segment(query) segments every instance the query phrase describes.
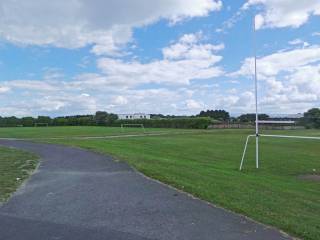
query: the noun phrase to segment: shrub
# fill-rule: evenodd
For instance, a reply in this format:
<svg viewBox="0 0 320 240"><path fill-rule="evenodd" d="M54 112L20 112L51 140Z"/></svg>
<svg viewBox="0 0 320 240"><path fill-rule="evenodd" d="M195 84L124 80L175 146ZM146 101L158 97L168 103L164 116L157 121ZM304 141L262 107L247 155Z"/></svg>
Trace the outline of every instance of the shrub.
<svg viewBox="0 0 320 240"><path fill-rule="evenodd" d="M142 124L147 128L173 128L194 129L206 129L211 123L211 118L200 117L198 118L181 118L159 119L145 119L123 120L118 120L113 123L112 126L116 126L118 127L122 125L120 124Z"/></svg>

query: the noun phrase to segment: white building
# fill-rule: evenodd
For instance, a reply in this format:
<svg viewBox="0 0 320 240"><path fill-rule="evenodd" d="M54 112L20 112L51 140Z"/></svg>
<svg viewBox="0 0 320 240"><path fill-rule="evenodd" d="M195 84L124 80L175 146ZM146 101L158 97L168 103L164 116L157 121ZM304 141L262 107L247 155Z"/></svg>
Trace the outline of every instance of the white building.
<svg viewBox="0 0 320 240"><path fill-rule="evenodd" d="M139 113L136 113L132 114L117 114L118 118L118 119L123 120L128 120L143 119L150 119L150 114Z"/></svg>

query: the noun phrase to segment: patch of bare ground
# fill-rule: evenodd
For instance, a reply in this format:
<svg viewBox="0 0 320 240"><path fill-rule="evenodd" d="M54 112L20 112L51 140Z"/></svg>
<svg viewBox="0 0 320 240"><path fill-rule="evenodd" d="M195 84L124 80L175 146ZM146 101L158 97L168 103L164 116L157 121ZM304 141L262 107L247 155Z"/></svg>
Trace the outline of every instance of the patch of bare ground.
<svg viewBox="0 0 320 240"><path fill-rule="evenodd" d="M308 180L313 181L320 182L320 175L314 174L308 174L306 175L300 175L298 178L302 180Z"/></svg>

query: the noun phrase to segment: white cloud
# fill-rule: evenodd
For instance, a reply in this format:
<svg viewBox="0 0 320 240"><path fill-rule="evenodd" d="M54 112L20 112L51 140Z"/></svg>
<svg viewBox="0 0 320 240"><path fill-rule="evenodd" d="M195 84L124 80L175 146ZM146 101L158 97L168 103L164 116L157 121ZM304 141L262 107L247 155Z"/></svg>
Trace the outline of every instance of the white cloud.
<svg viewBox="0 0 320 240"><path fill-rule="evenodd" d="M258 64L257 69L258 67L259 76L263 78L264 77L273 76L278 74L283 71L287 72L291 72L296 68L320 61L320 46L311 46L307 48L299 49L295 49L287 51L281 51L258 59ZM240 75L249 75L253 73L253 58L247 58L244 62L239 71L235 73L231 74L231 76Z"/></svg>
<svg viewBox="0 0 320 240"><path fill-rule="evenodd" d="M20 89L38 91L46 91L46 92L58 90L60 88L50 83L50 81L31 80L11 80L13 81L6 82L5 85L10 88L13 89Z"/></svg>
<svg viewBox="0 0 320 240"><path fill-rule="evenodd" d="M189 99L187 100L186 101L186 106L188 110L200 110L204 108L204 104L200 102L193 99Z"/></svg>
<svg viewBox="0 0 320 240"><path fill-rule="evenodd" d="M16 80L3 82L1 86L11 90L6 94L12 94L7 98L3 98L2 105L6 115L15 111L17 115L35 115L39 114L48 115L88 114L98 110L104 110L117 113L130 112L166 113L171 114L186 114L195 113L206 105L204 101L195 98L194 95L202 95L206 97L205 92L218 87L216 80L211 80L210 90L199 87L195 80L211 79L223 74L223 70L217 65L223 58L216 53L223 49L223 44L214 45L205 43L201 33L184 35L169 46L163 49L163 58L144 63L134 60L123 60L104 57L97 60L97 64L102 73L86 73L67 80L62 72L57 69L44 69L44 75L42 80ZM178 45L183 51L177 50ZM218 101L216 97L212 102ZM16 101L10 101L14 97ZM19 110L24 107L24 111Z"/></svg>
<svg viewBox="0 0 320 240"><path fill-rule="evenodd" d="M304 48L310 46L310 44L309 43L304 41L300 39L295 39L288 42L290 45L302 45Z"/></svg>
<svg viewBox="0 0 320 240"><path fill-rule="evenodd" d="M259 80L259 91L260 105L264 111L274 111L278 112L282 111L289 112L294 112L303 111L315 105L320 105L320 46L312 46L307 48L282 51L266 56L259 58L257 63ZM247 76L251 77L253 63L251 58L247 58L240 69L240 70L235 73L231 74L231 76Z"/></svg>
<svg viewBox="0 0 320 240"><path fill-rule="evenodd" d="M312 36L320 36L320 32L314 32L313 34L312 32Z"/></svg>
<svg viewBox="0 0 320 240"><path fill-rule="evenodd" d="M263 6L263 10L259 15L259 19L260 27L276 28L287 27L299 27L307 22L311 16L320 16L320 0L306 0L302 1L290 0L249 0L243 5L242 10L247 10L249 7L258 5L259 6Z"/></svg>
<svg viewBox="0 0 320 240"><path fill-rule="evenodd" d="M221 9L223 3L219 0L155 0L151 1L147 0L138 0L134 1L128 0L112 0L108 1L100 0L69 0L43 1L31 0L27 1L21 0L7 0L0 2L0 38L17 44L50 45L66 48L78 48L93 44L92 52L99 55L104 54L119 54L119 48L131 40L132 32L132 28L151 24L161 19L166 19L172 22L175 22L194 17L206 16L212 11L217 11Z"/></svg>
<svg viewBox="0 0 320 240"><path fill-rule="evenodd" d="M265 21L263 16L260 14L259 14L255 16L255 20L253 21L255 21L255 25L256 29L260 29L264 24L264 20Z"/></svg>
<svg viewBox="0 0 320 240"><path fill-rule="evenodd" d="M122 96L116 96L113 101L114 104L117 105L124 105L128 103L128 101L126 97Z"/></svg>
<svg viewBox="0 0 320 240"><path fill-rule="evenodd" d="M11 90L9 89L11 88L4 86L0 86L0 95L1 93L5 93Z"/></svg>
<svg viewBox="0 0 320 240"><path fill-rule="evenodd" d="M191 80L214 78L221 75L223 72L221 68L215 65L223 58L215 53L223 48L223 45L201 44L198 35L189 34L181 37L178 42L168 47L163 49L163 60L157 60L147 63L142 63L135 60L129 61L125 61L117 59L107 58L102 58L98 60L98 66L107 77L107 80L102 80L113 84L129 86L145 83L170 84L189 84Z"/></svg>

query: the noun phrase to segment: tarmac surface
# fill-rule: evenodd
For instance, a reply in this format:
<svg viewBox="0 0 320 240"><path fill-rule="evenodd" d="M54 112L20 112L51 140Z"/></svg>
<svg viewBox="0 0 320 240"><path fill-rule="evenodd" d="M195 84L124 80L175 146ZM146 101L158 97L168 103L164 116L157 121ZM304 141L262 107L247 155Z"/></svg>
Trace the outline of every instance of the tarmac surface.
<svg viewBox="0 0 320 240"><path fill-rule="evenodd" d="M149 179L138 173L125 163L115 161L110 157L82 149L56 145L35 143L24 141L0 140L0 145L13 147L33 152L39 155L41 159L40 166L32 176L12 197L9 201L0 207L0 240L59 240L63 239L74 240L175 240L252 240L256 239L263 240L292 239L277 230L255 222L244 217L230 212L189 196L165 185Z"/></svg>

